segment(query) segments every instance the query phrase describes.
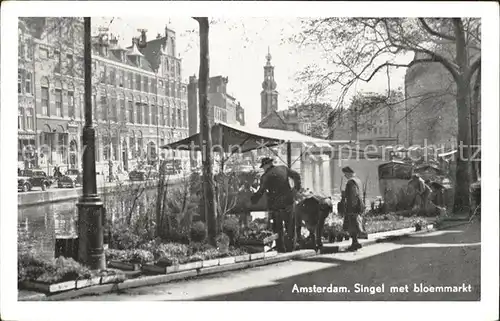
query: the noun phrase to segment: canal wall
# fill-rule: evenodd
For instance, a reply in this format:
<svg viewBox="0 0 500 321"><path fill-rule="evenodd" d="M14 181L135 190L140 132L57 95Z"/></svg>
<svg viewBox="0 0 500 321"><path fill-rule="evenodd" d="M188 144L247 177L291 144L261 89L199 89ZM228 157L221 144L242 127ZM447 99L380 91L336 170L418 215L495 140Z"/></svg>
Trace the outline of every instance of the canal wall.
<svg viewBox="0 0 500 321"><path fill-rule="evenodd" d="M23 208L33 206L37 206L45 204L75 200L82 196L82 187L77 188L68 189L60 188L54 188L43 191L30 192L26 193L18 192L18 208ZM147 190L157 188L157 181L149 181L145 182L137 181L126 181L121 183L121 187L126 186L134 187L145 186ZM113 194L116 191L117 183L107 183L103 186L97 187L97 192L100 196ZM170 179L170 184L179 184L182 178Z"/></svg>

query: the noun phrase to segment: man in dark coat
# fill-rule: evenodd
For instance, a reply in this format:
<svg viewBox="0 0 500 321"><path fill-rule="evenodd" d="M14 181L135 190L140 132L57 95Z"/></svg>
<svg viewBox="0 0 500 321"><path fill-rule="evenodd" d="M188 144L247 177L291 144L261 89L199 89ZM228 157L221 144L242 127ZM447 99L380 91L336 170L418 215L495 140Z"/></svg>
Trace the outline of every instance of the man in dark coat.
<svg viewBox="0 0 500 321"><path fill-rule="evenodd" d="M355 176L354 171L348 166L341 169L348 181L346 184L342 202L344 205L344 228L350 235L352 239L352 243L348 250L355 251L362 247L357 238L368 238L364 228L361 215L364 212L365 206L361 197L361 182L359 178Z"/></svg>
<svg viewBox="0 0 500 321"><path fill-rule="evenodd" d="M261 167L265 171L261 178L259 190L251 197L252 203L256 203L267 191L267 203L268 209L273 220L273 232L278 234L277 247L279 252L285 252L285 242L283 230L283 224L284 222L287 233L288 245L288 250L293 250L294 228L295 226L293 217L294 203L294 192L290 186L288 178L292 178L294 182L294 190L298 192L301 188L301 179L299 174L286 166L274 166L272 158L266 157L261 160Z"/></svg>

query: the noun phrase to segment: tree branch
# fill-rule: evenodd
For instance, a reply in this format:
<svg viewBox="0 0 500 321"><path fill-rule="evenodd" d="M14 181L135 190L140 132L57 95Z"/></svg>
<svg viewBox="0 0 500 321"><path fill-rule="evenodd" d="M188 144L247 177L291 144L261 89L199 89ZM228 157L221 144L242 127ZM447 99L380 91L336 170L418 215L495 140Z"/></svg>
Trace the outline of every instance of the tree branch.
<svg viewBox="0 0 500 321"><path fill-rule="evenodd" d="M424 29L430 34L434 36L449 40L454 41L456 40L455 37L451 36L438 32L434 30L426 23L424 18L418 18Z"/></svg>
<svg viewBox="0 0 500 321"><path fill-rule="evenodd" d="M472 63L469 69L467 74L465 75L465 79L467 83L470 83L472 76L477 69L480 68L481 64L481 58L480 56L477 60Z"/></svg>
<svg viewBox="0 0 500 321"><path fill-rule="evenodd" d="M453 63L449 60L445 58L441 55L429 50L424 48L418 47L413 44L405 46L396 43L390 34L389 26L385 20L384 23L388 39L392 46L399 48L404 50L417 52L424 53L432 57L434 62L439 62L450 72L453 77L455 81L459 81L459 75L457 71L458 67Z"/></svg>

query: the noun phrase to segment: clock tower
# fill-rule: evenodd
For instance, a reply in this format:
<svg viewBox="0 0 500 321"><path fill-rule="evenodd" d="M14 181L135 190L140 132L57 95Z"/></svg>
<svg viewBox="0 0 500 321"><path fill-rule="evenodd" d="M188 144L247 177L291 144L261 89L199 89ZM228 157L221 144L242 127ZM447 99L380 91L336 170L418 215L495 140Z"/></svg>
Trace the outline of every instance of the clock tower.
<svg viewBox="0 0 500 321"><path fill-rule="evenodd" d="M268 53L266 56L267 63L264 67L264 80L262 84L261 99L261 120L273 111L277 111L278 107L278 93L276 90L277 85L274 79L274 66L271 65L271 55L268 46Z"/></svg>

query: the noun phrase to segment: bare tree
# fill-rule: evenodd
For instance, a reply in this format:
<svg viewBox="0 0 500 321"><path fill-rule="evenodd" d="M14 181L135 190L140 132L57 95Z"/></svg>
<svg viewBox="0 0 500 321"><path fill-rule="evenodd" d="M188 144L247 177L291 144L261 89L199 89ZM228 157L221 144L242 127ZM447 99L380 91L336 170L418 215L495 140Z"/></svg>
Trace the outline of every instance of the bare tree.
<svg viewBox="0 0 500 321"><path fill-rule="evenodd" d="M390 68L407 68L419 64L439 63L449 72L456 87L455 97L458 119L457 143L463 144L457 162L454 212L469 212L470 204L468 191L471 179L470 170L470 158L471 152L469 146L471 142L470 109L471 79L481 64L481 21L476 18L431 19L417 18L323 18L304 21L304 31L294 40L302 44L321 47L331 68L320 69L316 66L309 67L301 73L299 79L309 82L311 87L310 94L315 97L328 93L334 87L340 87L340 96L336 105L341 106L344 98L353 85L359 81L368 82L380 71L386 70L388 77L388 85L390 93ZM400 56L407 53L416 53L415 59L405 64L394 61Z"/></svg>
<svg viewBox="0 0 500 321"><path fill-rule="evenodd" d="M207 17L195 17L194 19L199 22L200 38L200 57L199 80L199 107L201 128L200 133L200 146L202 146L202 154L204 186L204 203L205 217L207 224L208 236L208 240L211 245L216 246L217 225L216 218L216 202L214 190L214 184L212 154L212 145L211 130L209 122L208 98L209 66L209 22Z"/></svg>

